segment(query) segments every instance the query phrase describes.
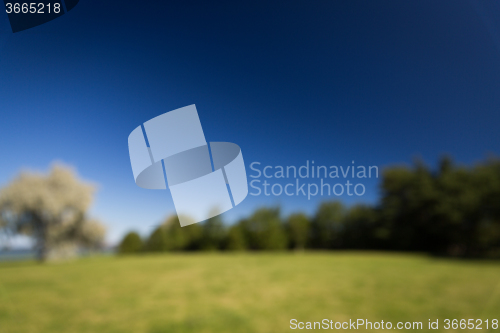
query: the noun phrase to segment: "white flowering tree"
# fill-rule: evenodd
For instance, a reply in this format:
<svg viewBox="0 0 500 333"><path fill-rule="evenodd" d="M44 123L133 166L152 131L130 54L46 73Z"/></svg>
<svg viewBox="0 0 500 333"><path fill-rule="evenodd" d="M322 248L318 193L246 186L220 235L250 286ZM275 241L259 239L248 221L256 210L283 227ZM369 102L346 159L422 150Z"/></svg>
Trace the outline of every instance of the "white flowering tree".
<svg viewBox="0 0 500 333"><path fill-rule="evenodd" d="M61 165L54 165L47 175L30 172L23 172L5 187L0 190L0 227L6 233L27 235L33 238L38 259L42 261L75 255L78 248L97 248L103 245L105 233L105 228L100 222L88 218L87 211L91 204L95 190L95 186L81 181L72 169Z"/></svg>

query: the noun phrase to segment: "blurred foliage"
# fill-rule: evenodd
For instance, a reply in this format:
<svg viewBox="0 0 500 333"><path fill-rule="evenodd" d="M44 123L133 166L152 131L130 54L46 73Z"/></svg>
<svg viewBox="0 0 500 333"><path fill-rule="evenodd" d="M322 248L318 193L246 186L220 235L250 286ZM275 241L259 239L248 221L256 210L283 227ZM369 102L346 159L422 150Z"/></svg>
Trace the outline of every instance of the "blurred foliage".
<svg viewBox="0 0 500 333"><path fill-rule="evenodd" d="M226 230L220 215L218 215L207 220L202 226L202 237L200 243L200 249L205 250L211 251L223 249L223 244L226 237Z"/></svg>
<svg viewBox="0 0 500 333"><path fill-rule="evenodd" d="M435 253L469 257L487 255L491 255L500 248L500 239L498 231L500 222L500 161L493 159L471 168L455 166L450 158L446 157L441 160L438 170L433 171L417 160L413 168L396 167L385 170L382 183L382 201L380 205L380 221L390 233L386 243L387 247L396 249L426 251Z"/></svg>
<svg viewBox="0 0 500 333"><path fill-rule="evenodd" d="M224 249L231 251L242 251L248 249L248 244L241 224L236 224L231 226L230 225L227 235L226 239L224 243Z"/></svg>
<svg viewBox="0 0 500 333"><path fill-rule="evenodd" d="M118 253L123 254L132 254L141 252L143 248L143 242L140 236L137 232L128 232L118 246Z"/></svg>
<svg viewBox="0 0 500 333"><path fill-rule="evenodd" d="M87 213L93 198L95 187L79 179L73 170L61 165L54 165L48 175L24 171L5 187L0 190L0 226L4 234L23 234L33 237L35 241L35 248L39 261L74 256L79 248L96 249L103 245L106 228L98 221L87 218Z"/></svg>
<svg viewBox="0 0 500 333"><path fill-rule="evenodd" d="M145 244L145 250L153 252L170 251L192 250L196 250L200 248L200 244L202 237L202 227L198 224L192 224L185 227L181 227L177 216L170 216L157 228L153 232L147 240Z"/></svg>
<svg viewBox="0 0 500 333"><path fill-rule="evenodd" d="M309 237L310 227L311 224L308 217L302 213L296 213L289 216L286 222L286 226L290 248L298 250L302 250L306 248Z"/></svg>
<svg viewBox="0 0 500 333"><path fill-rule="evenodd" d="M220 215L201 223L181 228L176 217L171 217L151 234L145 245L145 251L220 250L258 250L313 249L370 249L414 251L422 251L440 255L467 257L500 257L500 161L492 159L473 167L456 166L450 158L444 157L436 170L432 170L418 160L411 167L397 166L385 169L382 177L380 202L373 206L363 205L345 206L339 201L323 202L311 217L299 212L283 218L279 208L265 207L257 210L249 216L228 227L223 222Z"/></svg>
<svg viewBox="0 0 500 333"><path fill-rule="evenodd" d="M249 249L254 250L284 250L287 246L287 236L281 221L280 210L279 208L261 208L257 210L247 219L240 221Z"/></svg>
<svg viewBox="0 0 500 333"><path fill-rule="evenodd" d="M310 243L311 247L324 249L339 248L343 245L344 222L346 213L346 209L341 202L324 202L319 207L315 215L312 219L312 233Z"/></svg>

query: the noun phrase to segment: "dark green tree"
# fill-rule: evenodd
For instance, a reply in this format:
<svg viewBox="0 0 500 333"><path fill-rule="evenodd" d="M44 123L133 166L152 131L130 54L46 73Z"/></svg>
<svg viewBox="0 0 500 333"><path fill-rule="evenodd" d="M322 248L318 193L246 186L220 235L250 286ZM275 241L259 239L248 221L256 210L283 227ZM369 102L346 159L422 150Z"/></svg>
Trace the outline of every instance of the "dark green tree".
<svg viewBox="0 0 500 333"><path fill-rule="evenodd" d="M287 236L280 218L280 208L260 208L253 213L249 218L241 221L241 227L242 227L250 249L255 250L281 250L286 249L288 243Z"/></svg>
<svg viewBox="0 0 500 333"><path fill-rule="evenodd" d="M177 215L168 217L165 222L155 229L146 242L145 247L145 251L155 251L159 252L164 251L177 251L194 250L199 249L202 236L202 231L199 224L192 224L181 228Z"/></svg>
<svg viewBox="0 0 500 333"><path fill-rule="evenodd" d="M485 163L476 167L475 172L476 176L475 183L476 188L480 189L481 193L482 215L477 227L474 244L475 242L478 252L489 257L500 257L500 168L500 160L491 158Z"/></svg>
<svg viewBox="0 0 500 333"><path fill-rule="evenodd" d="M496 232L499 221L498 204L500 185L500 169L498 161L493 160L471 168L456 166L450 158L445 157L440 162L438 169L434 172L420 162L416 162L413 168L395 167L385 170L382 183L381 215L390 230L391 243L393 249L422 251L459 256L479 256L492 251L497 241Z"/></svg>
<svg viewBox="0 0 500 333"><path fill-rule="evenodd" d="M161 252L170 250L169 245L168 237L166 227L161 225L154 230L146 241L144 247L145 251L152 252Z"/></svg>
<svg viewBox="0 0 500 333"><path fill-rule="evenodd" d="M346 210L342 203L337 201L332 202L325 202L320 205L312 221L311 228L311 247L321 249L325 249L340 248L343 244L342 234L344 231L344 219Z"/></svg>
<svg viewBox="0 0 500 333"><path fill-rule="evenodd" d="M224 249L230 251L243 251L248 249L248 243L245 237L242 225L239 223L231 226L227 232L226 237L224 244Z"/></svg>
<svg viewBox="0 0 500 333"><path fill-rule="evenodd" d="M200 244L201 249L207 251L211 251L218 250L222 249L224 240L226 236L226 230L224 224L220 215L211 218L204 222L202 226L202 236Z"/></svg>
<svg viewBox="0 0 500 333"><path fill-rule="evenodd" d="M296 213L289 216L286 222L286 227L288 235L289 242L290 248L297 250L302 250L306 248L309 238L310 234L310 230L311 224L309 218L305 214L301 213Z"/></svg>
<svg viewBox="0 0 500 333"><path fill-rule="evenodd" d="M367 205L360 204L350 207L348 210L345 217L344 224L343 240L345 248L356 249L361 249L378 248L381 246L381 242L384 238L380 237L383 232L379 223L378 213L376 209Z"/></svg>
<svg viewBox="0 0 500 333"><path fill-rule="evenodd" d="M133 254L141 252L141 251L143 247L143 242L140 236L137 232L128 232L124 237L120 243L118 247L118 253L123 254Z"/></svg>

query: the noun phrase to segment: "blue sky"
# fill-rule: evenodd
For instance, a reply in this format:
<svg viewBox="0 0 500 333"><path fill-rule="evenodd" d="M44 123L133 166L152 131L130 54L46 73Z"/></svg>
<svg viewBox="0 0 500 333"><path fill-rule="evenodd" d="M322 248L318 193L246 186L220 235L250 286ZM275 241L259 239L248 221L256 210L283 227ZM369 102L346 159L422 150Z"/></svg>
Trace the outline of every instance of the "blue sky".
<svg viewBox="0 0 500 333"><path fill-rule="evenodd" d="M248 173L250 162L258 161L265 165L303 165L308 160L323 165L371 165L385 166L410 162L419 155L432 166L446 152L460 163L471 164L500 153L500 4L490 1L336 1L224 2L217 4L187 1L155 3L153 8L141 3L111 1L81 0L77 7L62 17L38 27L14 34L10 30L6 14L0 14L0 111L2 128L0 132L0 184L4 185L23 168L47 170L52 162L59 161L75 166L82 177L100 184L92 214L102 219L109 227L108 242L116 242L126 230L134 229L146 234L174 209L169 192L145 190L135 186L128 156L127 137L136 126L162 113L196 103L207 141L232 141L241 147ZM285 213L302 209L312 214L317 203L328 198L249 197L243 203L223 216L228 223L247 214L261 204L281 204ZM360 202L374 203L378 198L378 180L366 181L366 194L361 198L339 197L347 203Z"/></svg>

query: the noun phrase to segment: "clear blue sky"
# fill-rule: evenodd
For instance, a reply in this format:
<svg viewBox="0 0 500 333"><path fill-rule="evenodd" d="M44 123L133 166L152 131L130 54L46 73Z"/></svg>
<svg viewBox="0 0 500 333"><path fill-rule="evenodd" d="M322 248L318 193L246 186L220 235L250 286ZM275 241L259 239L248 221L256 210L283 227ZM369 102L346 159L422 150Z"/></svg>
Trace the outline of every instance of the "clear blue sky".
<svg viewBox="0 0 500 333"><path fill-rule="evenodd" d="M136 126L162 113L196 103L207 141L231 141L241 146L247 167L255 160L267 165L302 165L307 160L326 165L377 165L381 167L409 162L418 155L433 166L443 153L448 153L461 163L472 164L500 151L500 3L493 1L261 1L229 1L217 4L199 1L179 1L137 2L81 0L78 6L67 14L42 26L14 34L10 30L6 14L0 14L0 184L4 185L23 168L47 170L53 161L61 161L76 167L83 178L99 183L101 187L91 212L109 226L108 240L113 243L131 228L147 233L174 209L169 192L145 190L135 186L128 156L127 137ZM261 204L281 204L286 213L297 209L311 212L321 199L288 198L249 197L239 206L223 216L229 223ZM347 203L358 201L373 203L378 199L378 181L367 182L367 194L359 199L340 197Z"/></svg>

